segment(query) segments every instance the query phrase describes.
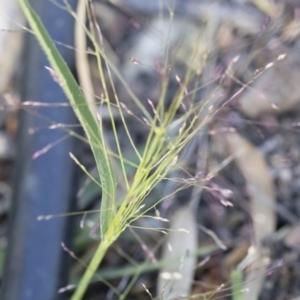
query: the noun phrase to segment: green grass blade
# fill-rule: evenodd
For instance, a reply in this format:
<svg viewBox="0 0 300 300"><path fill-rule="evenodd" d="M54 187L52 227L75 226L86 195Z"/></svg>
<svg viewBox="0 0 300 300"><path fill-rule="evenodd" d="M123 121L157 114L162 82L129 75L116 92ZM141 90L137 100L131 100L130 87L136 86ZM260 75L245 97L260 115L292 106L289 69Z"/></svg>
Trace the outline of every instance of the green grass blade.
<svg viewBox="0 0 300 300"><path fill-rule="evenodd" d="M19 0L20 4L29 24L34 32L52 67L56 74L55 75L59 78L59 82L70 102L80 122L84 129L89 141L95 158L103 189L102 190L102 199L100 216L101 226L101 235L104 236L115 214L115 196L116 184L104 143L101 128L91 110L88 106L85 98L81 90L65 62L61 56L42 23L40 19L30 5L27 0Z"/></svg>
<svg viewBox="0 0 300 300"><path fill-rule="evenodd" d="M232 270L230 275L231 279L232 289L232 299L235 300L242 300L244 299L243 286L243 278L242 271L237 269L233 270Z"/></svg>
<svg viewBox="0 0 300 300"><path fill-rule="evenodd" d="M178 263L182 258L182 256L178 256L178 257L166 259L161 259L155 263L151 262L146 262L140 263L134 266L128 266L121 268L114 269L110 268L111 269L105 269L98 272L96 274L94 281L99 280L99 278L110 279L120 278L124 276L132 276L138 273L138 274L146 272L150 272L159 270L163 267L171 264ZM210 254L220 249L215 245L209 245L207 246L203 246L193 253L189 254L192 256L204 256Z"/></svg>

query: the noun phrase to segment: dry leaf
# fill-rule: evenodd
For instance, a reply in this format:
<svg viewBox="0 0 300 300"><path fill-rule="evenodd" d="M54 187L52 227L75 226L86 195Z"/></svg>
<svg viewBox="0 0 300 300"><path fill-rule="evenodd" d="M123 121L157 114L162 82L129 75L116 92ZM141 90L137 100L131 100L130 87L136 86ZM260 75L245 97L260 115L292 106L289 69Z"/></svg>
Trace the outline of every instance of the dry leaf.
<svg viewBox="0 0 300 300"><path fill-rule="evenodd" d="M228 278L230 278L230 274L231 270L233 270L242 259L246 256L248 248L249 248L249 243L247 242L243 242L241 243L229 253L225 256L224 265L225 273Z"/></svg>
<svg viewBox="0 0 300 300"><path fill-rule="evenodd" d="M197 257L189 255L197 250L197 227L194 210L190 207L192 206L188 205L180 208L176 211L170 219L170 229L172 230L168 235L163 250L162 259L169 259L178 257L182 258L175 263L174 263L163 268L160 272L158 279L158 296L165 300L173 299L176 297L185 295L186 296L190 295L194 277L194 270L197 263ZM185 229L188 233L182 231L179 229Z"/></svg>
<svg viewBox="0 0 300 300"><path fill-rule="evenodd" d="M253 222L255 236L258 243L275 231L276 217L274 211L275 202L274 201L275 197L274 186L266 163L263 154L249 142L236 133L231 133L226 135L226 140L229 147L230 151L235 157L236 162L246 180L251 196L251 211Z"/></svg>
<svg viewBox="0 0 300 300"><path fill-rule="evenodd" d="M245 286L250 292L245 294L244 299L256 299L260 292L268 261L268 260L265 256L265 249L261 248L261 242L268 236L274 232L276 224L276 215L274 211L275 201L275 195L273 183L266 163L263 154L249 142L238 134L236 133L231 133L226 135L227 144L231 154L235 156L235 160L241 171L246 181L249 191L251 194L251 214L253 222L253 226L256 243L256 247L248 248L251 250L245 260L246 266L250 264L249 270L250 270L246 277ZM248 259L251 263L246 263Z"/></svg>
<svg viewBox="0 0 300 300"><path fill-rule="evenodd" d="M0 68L1 72L0 81L0 94L7 90L8 85L15 70L17 66L22 48L22 29L20 28L24 23L24 18L22 14L17 0L5 1L1 0L0 3L0 31L1 29L0 38Z"/></svg>

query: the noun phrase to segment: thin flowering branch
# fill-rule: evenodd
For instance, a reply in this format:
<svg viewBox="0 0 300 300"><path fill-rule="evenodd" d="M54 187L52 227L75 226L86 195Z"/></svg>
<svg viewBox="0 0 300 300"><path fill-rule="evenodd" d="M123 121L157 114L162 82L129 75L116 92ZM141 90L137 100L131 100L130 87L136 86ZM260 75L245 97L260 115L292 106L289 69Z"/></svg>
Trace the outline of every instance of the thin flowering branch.
<svg viewBox="0 0 300 300"><path fill-rule="evenodd" d="M62 243L61 241L61 246L65 252L67 252L72 258L77 259L78 259L73 251L72 251L68 248L66 246L63 241Z"/></svg>
<svg viewBox="0 0 300 300"><path fill-rule="evenodd" d="M33 154L32 159L34 160L38 158L40 156L46 153L51 149L65 140L70 137L70 135L66 135L54 142L49 144L43 148Z"/></svg>
<svg viewBox="0 0 300 300"><path fill-rule="evenodd" d="M132 57L129 58L132 63L136 65L141 65L141 63Z"/></svg>
<svg viewBox="0 0 300 300"><path fill-rule="evenodd" d="M59 289L58 292L59 294L64 293L71 290L73 290L77 287L73 284L69 284L71 285L68 285Z"/></svg>
<svg viewBox="0 0 300 300"><path fill-rule="evenodd" d="M45 69L48 70L51 76L55 82L56 82L60 85L64 84L63 83L63 79L57 75L57 73L51 68L47 66L45 66Z"/></svg>

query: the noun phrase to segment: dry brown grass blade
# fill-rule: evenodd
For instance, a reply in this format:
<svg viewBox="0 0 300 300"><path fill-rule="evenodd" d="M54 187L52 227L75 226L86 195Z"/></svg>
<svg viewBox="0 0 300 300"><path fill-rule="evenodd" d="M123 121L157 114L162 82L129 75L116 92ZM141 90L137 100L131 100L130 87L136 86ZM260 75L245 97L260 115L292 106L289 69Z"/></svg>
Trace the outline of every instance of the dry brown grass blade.
<svg viewBox="0 0 300 300"><path fill-rule="evenodd" d="M76 13L78 20L75 24L75 39L76 53L75 51L76 57L76 65L77 65L79 81L82 88L88 104L92 112L96 114L96 103L94 95L94 90L91 78L88 56L86 51L87 47L86 38L86 33L84 29L84 26L86 22L86 0L79 0Z"/></svg>
<svg viewBox="0 0 300 300"><path fill-rule="evenodd" d="M266 264L265 250L261 246L261 242L268 236L274 232L276 224L276 215L274 211L275 199L274 187L263 154L249 142L238 134L236 133L231 133L226 135L226 140L230 153L235 155L235 160L243 175L246 181L248 189L251 195L251 204L250 202L252 220L255 239L255 248L250 248L247 260L252 262L248 264L250 271L246 277L245 288L249 289L249 293L245 293L244 299L248 300L257 298L260 292L267 265Z"/></svg>
<svg viewBox="0 0 300 300"><path fill-rule="evenodd" d="M163 250L162 259L171 258L180 256L183 258L176 263L167 266L162 269L158 281L158 296L165 300L172 299L179 296L188 296L190 293L194 276L194 270L197 263L197 258L194 256L189 256L189 253L194 253L197 249L197 225L194 211L190 205L188 205L178 209L172 216L170 219L170 233L169 233ZM184 232L179 229L184 229L188 232Z"/></svg>
<svg viewBox="0 0 300 300"><path fill-rule="evenodd" d="M251 211L253 222L254 231L257 244L270 234L274 232L276 221L276 217L274 211L275 204L274 201L275 197L274 186L263 155L260 150L256 148L249 142L238 134L236 133L231 133L226 135L226 140L231 153L235 155L235 160L242 173L246 180L248 189L251 194Z"/></svg>
<svg viewBox="0 0 300 300"><path fill-rule="evenodd" d="M17 0L3 1L0 1L0 68L1 72L0 81L0 94L6 91L13 74L19 62L23 39L22 38L22 32L21 28L24 23L24 18L22 14Z"/></svg>
<svg viewBox="0 0 300 300"><path fill-rule="evenodd" d="M98 68L92 66L87 53L87 43L86 32L84 26L86 22L87 16L87 0L79 0L76 12L77 20L75 24L75 29L76 63L80 85L84 94L88 104L92 112L96 114L99 109L98 109L96 104L97 102L94 85L93 84L93 76L96 72L97 82L100 81L98 72ZM107 107L102 105L101 108L101 116L102 120L106 120L110 118L110 116ZM119 117L119 111L112 106L112 110L114 117ZM108 56L113 56L112 51L107 51L111 54ZM113 62L117 61L114 58ZM97 63L92 61L95 65Z"/></svg>

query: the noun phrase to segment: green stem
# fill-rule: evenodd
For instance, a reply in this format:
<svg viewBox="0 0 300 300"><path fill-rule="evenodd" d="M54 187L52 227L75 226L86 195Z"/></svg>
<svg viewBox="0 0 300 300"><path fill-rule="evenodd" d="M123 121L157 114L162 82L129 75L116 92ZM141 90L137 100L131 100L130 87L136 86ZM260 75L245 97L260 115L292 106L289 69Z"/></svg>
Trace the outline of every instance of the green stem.
<svg viewBox="0 0 300 300"><path fill-rule="evenodd" d="M71 299L72 300L80 300L82 299L91 280L97 270L99 265L103 258L108 248L110 247L111 243L107 241L103 240L99 245L93 257L86 270L77 287Z"/></svg>

